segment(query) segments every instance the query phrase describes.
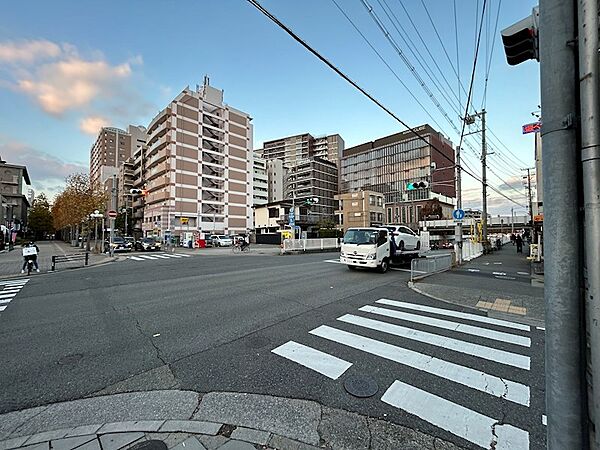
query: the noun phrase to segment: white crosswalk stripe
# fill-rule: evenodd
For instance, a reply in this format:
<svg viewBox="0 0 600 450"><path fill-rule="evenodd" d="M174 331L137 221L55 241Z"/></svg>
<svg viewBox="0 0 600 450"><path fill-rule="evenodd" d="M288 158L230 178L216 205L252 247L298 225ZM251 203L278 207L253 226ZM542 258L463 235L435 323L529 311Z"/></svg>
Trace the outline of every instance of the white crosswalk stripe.
<svg viewBox="0 0 600 450"><path fill-rule="evenodd" d="M275 354L336 381L347 372L352 373L354 364L360 364L362 353L428 374L441 380L429 386L430 378L402 380L402 369L386 388L381 399L384 403L403 410L439 428L484 448L507 449L529 449L529 431L505 422L502 417L496 417L471 399L474 390L486 395L495 402L507 402L517 408L529 408L531 403L531 388L520 381L530 372L531 356L523 353L531 351L531 326L451 309L441 308L387 299L380 299L375 302L392 308L366 305L357 309L363 314L344 314L336 319L339 326L321 325L309 331L310 335L323 339L310 346L294 341L289 341L271 351ZM507 368L511 368L511 379L506 379ZM485 365L474 363L472 357L481 360ZM444 398L446 390L452 399ZM352 331L342 328L352 327Z"/></svg>
<svg viewBox="0 0 600 450"><path fill-rule="evenodd" d="M127 259L133 261L144 262L150 260L154 260L156 261L160 259L167 260L173 259L188 258L194 256L192 255L180 253L176 254L170 253L154 253L150 255L140 254L127 256Z"/></svg>
<svg viewBox="0 0 600 450"><path fill-rule="evenodd" d="M26 284L30 279L21 279L19 280L0 282L0 312L4 311L8 305Z"/></svg>

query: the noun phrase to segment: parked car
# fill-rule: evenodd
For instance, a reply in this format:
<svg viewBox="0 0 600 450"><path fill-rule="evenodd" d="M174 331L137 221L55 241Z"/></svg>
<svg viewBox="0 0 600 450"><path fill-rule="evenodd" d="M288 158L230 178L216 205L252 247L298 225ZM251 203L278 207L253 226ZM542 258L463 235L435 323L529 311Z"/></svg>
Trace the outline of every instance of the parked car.
<svg viewBox="0 0 600 450"><path fill-rule="evenodd" d="M105 252L108 252L111 246L114 252L128 252L132 250L132 249L123 237L118 236L114 236L112 244L110 244L110 241L105 241Z"/></svg>
<svg viewBox="0 0 600 450"><path fill-rule="evenodd" d="M136 250L141 251L151 251L155 250L160 251L161 249L161 243L153 238L151 237L146 237L136 242Z"/></svg>
<svg viewBox="0 0 600 450"><path fill-rule="evenodd" d="M212 246L215 247L221 247L232 246L233 242L233 241L230 236L222 235L213 235L211 236Z"/></svg>
<svg viewBox="0 0 600 450"><path fill-rule="evenodd" d="M123 239L125 240L129 248L132 249L135 247L135 240L133 237L129 236L125 236Z"/></svg>
<svg viewBox="0 0 600 450"><path fill-rule="evenodd" d="M420 239L419 235L412 230L406 226L402 225L385 225L384 227L388 229L392 234L396 244L398 250L402 251L407 250L419 250L421 246Z"/></svg>

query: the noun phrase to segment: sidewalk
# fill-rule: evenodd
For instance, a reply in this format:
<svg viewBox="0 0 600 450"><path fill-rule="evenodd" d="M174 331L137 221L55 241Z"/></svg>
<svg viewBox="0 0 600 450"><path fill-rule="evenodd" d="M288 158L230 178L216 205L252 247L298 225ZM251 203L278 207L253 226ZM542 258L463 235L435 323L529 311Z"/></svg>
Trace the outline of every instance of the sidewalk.
<svg viewBox="0 0 600 450"><path fill-rule="evenodd" d="M488 255L484 255L452 270L427 277L409 285L415 291L446 302L472 307L486 311L490 317L504 318L540 326L544 323L543 277L531 273L531 263L527 260L528 246L524 245L523 254L517 254L516 247L508 243L500 250Z"/></svg>
<svg viewBox="0 0 600 450"><path fill-rule="evenodd" d="M246 393L215 392L202 395L192 391L164 390L158 391L125 393L94 397L12 412L0 415L0 450L23 448L30 450L72 450L117 450L123 448L145 448L157 450L165 446L144 447L152 440L162 441L167 448L178 450L246 450L267 449L290 450L315 450L319 448L364 450L371 449L452 450L461 448L453 444L412 429L377 419L323 406L315 402Z"/></svg>
<svg viewBox="0 0 600 450"><path fill-rule="evenodd" d="M41 274L51 270L53 255L60 255L75 254L84 252L84 249L73 247L70 244L57 240L35 242L39 248L38 263ZM21 270L23 263L23 258L20 245L12 251L0 254L0 277L21 276ZM110 261L114 259L106 255L89 253L89 266L96 265ZM57 272L68 268L84 267L84 261L75 261L71 262L58 263L56 267Z"/></svg>

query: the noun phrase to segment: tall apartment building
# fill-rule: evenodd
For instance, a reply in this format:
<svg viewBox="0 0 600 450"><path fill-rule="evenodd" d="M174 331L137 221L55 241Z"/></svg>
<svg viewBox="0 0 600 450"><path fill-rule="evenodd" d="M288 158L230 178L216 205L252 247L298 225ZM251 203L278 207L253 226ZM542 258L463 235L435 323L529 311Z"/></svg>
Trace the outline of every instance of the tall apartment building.
<svg viewBox="0 0 600 450"><path fill-rule="evenodd" d="M132 148L132 138L131 134L124 130L112 127L102 127L99 132L96 140L90 150L90 179L92 183L98 186L102 186L108 178L117 173L120 165L131 156Z"/></svg>
<svg viewBox="0 0 600 450"><path fill-rule="evenodd" d="M268 203L280 201L284 198L285 182L287 178L287 168L283 165L283 161L278 159L271 160L266 160L268 183Z"/></svg>
<svg viewBox="0 0 600 450"><path fill-rule="evenodd" d="M253 177L253 205L255 206L267 204L269 200L268 195L268 190L269 182L267 168L267 161L256 154L254 154Z"/></svg>
<svg viewBox="0 0 600 450"><path fill-rule="evenodd" d="M143 230L145 234L165 235L169 231L177 236L189 230L213 233L245 233L252 225L253 165L252 139L253 131L250 115L223 103L223 91L210 86L206 77L204 84L193 90L186 88L155 117L148 126L147 148L143 163L144 177L148 193L145 198Z"/></svg>
<svg viewBox="0 0 600 450"><path fill-rule="evenodd" d="M419 220L421 209L434 198L438 199L445 213L451 210L456 196L454 167L455 161L455 153L451 142L427 124L414 129L428 141L424 142L409 131L394 134L344 150L340 165L340 189L342 193L369 190L382 193L385 197L387 223L401 222L415 225ZM417 189L408 189L409 183L426 181L429 187ZM434 150L434 145L439 151Z"/></svg>
<svg viewBox="0 0 600 450"><path fill-rule="evenodd" d="M289 167L296 164L301 161L314 156L334 162L337 162L344 148L344 140L337 134L328 136L314 137L309 133L305 133L264 142L262 152L262 157L268 160L279 159L283 161L285 165Z"/></svg>

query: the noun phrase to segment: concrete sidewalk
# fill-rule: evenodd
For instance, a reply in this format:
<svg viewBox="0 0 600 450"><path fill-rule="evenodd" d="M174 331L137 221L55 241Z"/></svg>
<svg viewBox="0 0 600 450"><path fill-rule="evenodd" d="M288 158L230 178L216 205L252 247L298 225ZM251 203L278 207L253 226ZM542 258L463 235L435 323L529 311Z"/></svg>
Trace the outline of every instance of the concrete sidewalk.
<svg viewBox="0 0 600 450"><path fill-rule="evenodd" d="M40 273L50 272L51 268L53 255L63 255L81 254L85 250L78 247L72 247L70 244L57 240L35 242L39 249L38 262ZM23 264L22 247L18 246L12 251L0 254L0 277L3 278L14 276L22 276L20 272ZM89 266L98 265L115 259L104 254L97 254L89 253ZM84 260L58 263L56 264L56 271L79 267L84 267Z"/></svg>
<svg viewBox="0 0 600 450"><path fill-rule="evenodd" d="M415 291L441 301L472 307L486 311L490 317L495 317L518 321L538 326L544 326L543 278L532 274L531 263L527 260L528 246L524 244L523 253L517 254L516 247L508 243L500 250L488 255L484 255L452 270L427 277L408 285Z"/></svg>
<svg viewBox="0 0 600 450"><path fill-rule="evenodd" d="M449 450L462 448L450 443L427 435L422 432L377 419L323 406L316 402L245 393L218 392L202 394L191 391L165 390L159 391L124 393L94 397L12 412L0 415L0 450L23 448L31 450L69 449L92 450L115 450L125 448L143 449L152 440L162 441L167 448L179 450L251 450L260 449L305 450L321 448L362 450L373 449L426 449Z"/></svg>

